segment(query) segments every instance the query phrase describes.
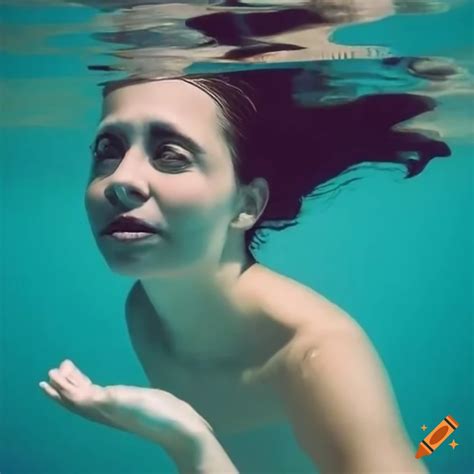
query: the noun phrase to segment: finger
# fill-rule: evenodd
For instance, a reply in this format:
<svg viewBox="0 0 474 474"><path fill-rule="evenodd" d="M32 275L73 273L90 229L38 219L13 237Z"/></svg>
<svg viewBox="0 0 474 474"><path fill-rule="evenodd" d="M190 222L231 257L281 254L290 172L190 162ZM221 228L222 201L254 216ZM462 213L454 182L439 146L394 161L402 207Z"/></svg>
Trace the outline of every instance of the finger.
<svg viewBox="0 0 474 474"><path fill-rule="evenodd" d="M62 403L62 400L60 395L57 391L56 389L55 389L45 381L40 381L39 385L48 396L57 401L61 403Z"/></svg>
<svg viewBox="0 0 474 474"><path fill-rule="evenodd" d="M87 384L93 383L86 375L82 373L76 365L70 360L66 359L61 363L60 369L61 373L65 374L68 378L76 383L76 385Z"/></svg>
<svg viewBox="0 0 474 474"><path fill-rule="evenodd" d="M64 393L69 394L75 390L76 386L72 383L63 375L56 369L51 369L48 373L50 380L49 384L58 391Z"/></svg>
<svg viewBox="0 0 474 474"><path fill-rule="evenodd" d="M58 370L60 374L70 381L71 382L75 384L77 384L77 383L74 379L73 371L74 367L70 360L65 359L60 365Z"/></svg>
<svg viewBox="0 0 474 474"><path fill-rule="evenodd" d="M62 375L70 382L74 385L78 386L82 384L82 381L80 377L76 374L76 369L73 363L69 359L65 359L60 365L58 370L61 375Z"/></svg>

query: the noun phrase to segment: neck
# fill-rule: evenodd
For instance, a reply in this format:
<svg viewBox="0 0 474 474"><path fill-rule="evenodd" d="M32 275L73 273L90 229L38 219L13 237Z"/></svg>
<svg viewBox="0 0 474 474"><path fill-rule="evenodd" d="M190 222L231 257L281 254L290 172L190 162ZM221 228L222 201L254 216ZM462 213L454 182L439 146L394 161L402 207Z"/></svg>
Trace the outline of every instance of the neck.
<svg viewBox="0 0 474 474"><path fill-rule="evenodd" d="M244 273L256 262L251 253L245 248L242 252L231 257L224 257L218 262L214 264L207 262L197 265L178 276L168 277L153 277L141 280L141 284L155 310L171 353L177 361L189 361L189 365L194 364L196 368L224 364L241 359L249 341L250 328L249 321L244 312L245 301L237 297L236 291Z"/></svg>

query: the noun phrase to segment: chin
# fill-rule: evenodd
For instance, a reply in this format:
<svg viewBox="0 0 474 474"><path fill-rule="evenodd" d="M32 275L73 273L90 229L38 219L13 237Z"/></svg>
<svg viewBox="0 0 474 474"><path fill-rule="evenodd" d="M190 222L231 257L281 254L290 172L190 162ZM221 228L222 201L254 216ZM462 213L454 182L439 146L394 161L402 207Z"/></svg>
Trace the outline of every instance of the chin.
<svg viewBox="0 0 474 474"><path fill-rule="evenodd" d="M171 276L178 273L176 265L171 262L160 262L155 259L152 263L150 258L145 260L143 259L134 258L125 255L117 256L116 255L112 256L104 257L109 268L113 273L132 278L139 279L148 279L156 277L162 277Z"/></svg>
<svg viewBox="0 0 474 474"><path fill-rule="evenodd" d="M128 264L106 261L109 268L113 273L131 278L138 279L144 279L149 278L157 273L155 268L154 272L147 268L146 269L144 265L129 263Z"/></svg>

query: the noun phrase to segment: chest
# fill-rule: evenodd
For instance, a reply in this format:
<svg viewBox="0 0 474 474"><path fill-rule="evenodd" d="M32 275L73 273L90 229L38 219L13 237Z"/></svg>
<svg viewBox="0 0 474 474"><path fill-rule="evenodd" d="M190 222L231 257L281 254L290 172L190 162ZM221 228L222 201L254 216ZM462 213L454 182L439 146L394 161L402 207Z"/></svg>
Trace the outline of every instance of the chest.
<svg viewBox="0 0 474 474"><path fill-rule="evenodd" d="M184 369L178 365L165 361L152 351L145 351L140 358L152 387L167 391L190 404L194 409L210 423L216 433L225 434L247 430L270 422L283 421L285 417L281 403L274 391L268 387L262 386L250 386L242 384L239 379L240 374L238 370L214 373L208 371Z"/></svg>
<svg viewBox="0 0 474 474"><path fill-rule="evenodd" d="M318 474L315 466L298 444L280 401L271 389L260 386L245 386L238 382L238 374L233 373L216 375L198 372L191 373L157 358L150 350L149 355L142 358L142 362L152 386L169 392L186 401L202 416L210 423L223 448L241 472L252 474Z"/></svg>
<svg viewBox="0 0 474 474"><path fill-rule="evenodd" d="M151 386L169 392L188 403L209 422L215 431L221 434L238 432L260 426L270 422L285 420L284 410L277 393L270 386L245 384L240 380L242 369L208 370L185 367L167 353L163 329L151 307L142 303L136 305L136 312L130 314L129 327L132 344ZM258 330L260 346L241 355L244 367L257 366L264 362L290 339L292 333L284 327L280 328L261 326Z"/></svg>

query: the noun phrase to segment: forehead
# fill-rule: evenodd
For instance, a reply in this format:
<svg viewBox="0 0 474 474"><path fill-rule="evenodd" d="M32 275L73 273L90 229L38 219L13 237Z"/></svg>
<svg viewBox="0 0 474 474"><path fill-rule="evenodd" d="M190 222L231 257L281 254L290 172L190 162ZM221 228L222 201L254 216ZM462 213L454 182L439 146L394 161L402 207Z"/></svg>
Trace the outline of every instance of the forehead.
<svg viewBox="0 0 474 474"><path fill-rule="evenodd" d="M201 89L189 83L179 80L160 80L150 82L127 85L112 91L104 98L100 126L111 124L115 122L127 123L138 127L152 121L158 121L167 122L190 136L205 147L209 148L210 142L214 141L224 145L222 134L220 130L219 109L215 101Z"/></svg>

